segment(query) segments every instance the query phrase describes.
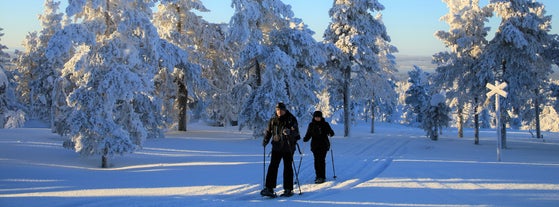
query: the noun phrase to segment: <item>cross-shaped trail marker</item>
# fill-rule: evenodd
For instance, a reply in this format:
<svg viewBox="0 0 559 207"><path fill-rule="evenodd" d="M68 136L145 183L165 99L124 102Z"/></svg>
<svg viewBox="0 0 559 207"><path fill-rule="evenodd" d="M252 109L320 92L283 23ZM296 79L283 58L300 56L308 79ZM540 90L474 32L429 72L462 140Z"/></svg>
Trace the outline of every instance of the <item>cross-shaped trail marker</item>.
<svg viewBox="0 0 559 207"><path fill-rule="evenodd" d="M500 83L497 81L495 81L495 85L488 83L487 82L486 87L491 90L486 94L488 98L491 98L491 96L495 96L496 112L496 119L497 141L497 160L501 162L501 155L500 151L502 144L501 132L500 117L501 119L500 110L500 105L499 100L501 95L505 98L506 98L508 94L503 88L507 87L507 83L506 82Z"/></svg>

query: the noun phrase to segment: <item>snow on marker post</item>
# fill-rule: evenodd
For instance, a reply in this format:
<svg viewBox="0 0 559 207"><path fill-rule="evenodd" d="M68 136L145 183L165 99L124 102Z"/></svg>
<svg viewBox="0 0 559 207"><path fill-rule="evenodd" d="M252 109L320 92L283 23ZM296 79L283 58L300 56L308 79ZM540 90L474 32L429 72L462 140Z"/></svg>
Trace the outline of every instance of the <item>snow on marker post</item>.
<svg viewBox="0 0 559 207"><path fill-rule="evenodd" d="M486 94L489 99L490 97L494 95L495 96L496 112L496 119L497 141L497 160L501 162L501 156L500 151L502 143L500 119L501 119L500 110L499 96L504 96L502 97L506 98L508 94L507 92L503 90L507 85L507 83L506 82L500 83L497 81L495 81L495 85L488 83L487 82L486 87L491 90Z"/></svg>

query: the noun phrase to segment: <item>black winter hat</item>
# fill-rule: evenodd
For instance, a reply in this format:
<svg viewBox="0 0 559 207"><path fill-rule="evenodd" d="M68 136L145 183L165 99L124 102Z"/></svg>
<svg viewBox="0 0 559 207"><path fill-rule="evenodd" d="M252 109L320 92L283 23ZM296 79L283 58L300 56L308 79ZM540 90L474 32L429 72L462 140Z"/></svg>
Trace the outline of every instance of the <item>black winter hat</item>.
<svg viewBox="0 0 559 207"><path fill-rule="evenodd" d="M321 111L316 111L313 113L313 117L322 117L323 115Z"/></svg>
<svg viewBox="0 0 559 207"><path fill-rule="evenodd" d="M286 107L284 103L280 102L276 105L276 107L274 108L282 110L286 110Z"/></svg>

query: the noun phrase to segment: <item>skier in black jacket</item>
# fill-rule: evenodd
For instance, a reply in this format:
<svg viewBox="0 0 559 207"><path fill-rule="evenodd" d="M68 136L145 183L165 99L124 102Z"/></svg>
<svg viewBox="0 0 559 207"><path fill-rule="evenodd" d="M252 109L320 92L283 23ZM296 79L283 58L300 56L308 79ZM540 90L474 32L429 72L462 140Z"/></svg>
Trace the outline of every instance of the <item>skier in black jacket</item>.
<svg viewBox="0 0 559 207"><path fill-rule="evenodd" d="M271 141L272 147L272 152L271 159L266 177L266 187L261 191L261 195L266 196L275 196L274 189L276 186L279 164L283 158L283 165L284 169L283 174L283 182L284 192L281 196L293 196L293 170L292 166L293 158L293 154L295 151L296 143L300 138L297 120L286 108L285 103L277 103L275 110L277 115L271 118L266 129L264 138L262 143L264 147Z"/></svg>
<svg viewBox="0 0 559 207"><path fill-rule="evenodd" d="M314 165L316 177L315 182L316 184L325 182L325 166L326 168L325 158L327 153L330 148L330 142L328 136L334 136L334 132L328 123L324 119L321 111L315 111L313 114L313 120L309 123L306 134L303 139L304 142L308 142L312 138L311 145L311 150L314 156Z"/></svg>

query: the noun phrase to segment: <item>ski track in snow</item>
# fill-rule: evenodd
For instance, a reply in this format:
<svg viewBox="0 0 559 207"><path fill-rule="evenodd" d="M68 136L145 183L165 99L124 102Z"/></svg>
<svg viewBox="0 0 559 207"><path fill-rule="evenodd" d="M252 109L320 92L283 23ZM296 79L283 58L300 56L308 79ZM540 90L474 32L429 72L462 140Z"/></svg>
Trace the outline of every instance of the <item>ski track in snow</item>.
<svg viewBox="0 0 559 207"><path fill-rule="evenodd" d="M303 159L299 175L299 180L302 186L294 185L294 196L290 198L283 198L279 197L275 199L304 200L322 198L328 197L341 191L347 190L374 179L390 166L394 158L398 156L405 148L405 146L412 140L408 138L379 138L369 135L369 137L331 138L334 155L334 164L339 163L335 166L336 174L336 178L333 178L332 158L331 151L328 152L326 159L327 182L320 184L314 184L314 162L312 152L303 152ZM247 189L243 196L233 199L238 200L258 200L260 189ZM301 157L297 151L294 158L295 166L297 169ZM306 143L300 142L301 148L309 149L310 143ZM282 183L281 171L281 166L278 175L278 184ZM282 186L280 185L275 189L277 194L281 194L282 190ZM269 156L265 167L269 164ZM300 191L303 196L299 197ZM358 164L354 163L361 162Z"/></svg>
<svg viewBox="0 0 559 207"><path fill-rule="evenodd" d="M348 142L352 142L352 144L345 148L342 152L338 154L334 150L334 165L337 159L341 161L337 163L344 163L347 165L340 165L336 166L336 179L328 181L322 184L305 184L301 186L301 190L308 195L304 197L311 199L325 197L354 187L365 182L374 179L392 164L393 156L397 156L399 151L402 150L409 140L397 139L369 139L367 145L359 140L353 140L356 138L344 138ZM314 174L314 169L311 164L307 169ZM331 159L329 163L327 160L327 168L331 166ZM342 160L343 159L355 160L354 162ZM362 162L359 164L351 164L356 162ZM308 162L312 163L312 157Z"/></svg>

